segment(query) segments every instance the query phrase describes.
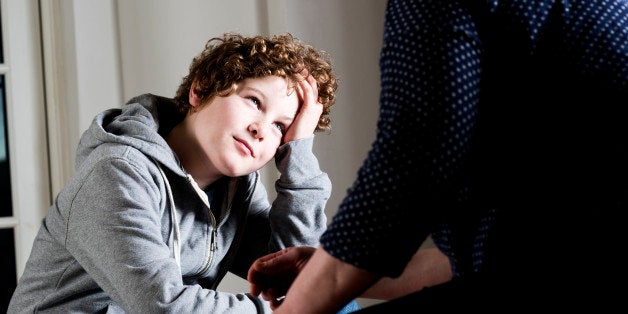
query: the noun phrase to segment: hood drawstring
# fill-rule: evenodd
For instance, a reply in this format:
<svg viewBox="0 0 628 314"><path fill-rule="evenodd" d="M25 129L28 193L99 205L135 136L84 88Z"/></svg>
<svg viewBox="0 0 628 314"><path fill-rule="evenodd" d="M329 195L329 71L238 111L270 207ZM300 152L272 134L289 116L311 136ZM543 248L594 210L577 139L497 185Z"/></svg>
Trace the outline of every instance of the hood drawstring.
<svg viewBox="0 0 628 314"><path fill-rule="evenodd" d="M165 183L171 208L170 212L171 222L171 227L170 240L173 244L173 253L175 261L181 270L180 245L180 234L179 225L177 217L173 194L168 180L163 170L160 165L157 161L153 159L159 170Z"/></svg>

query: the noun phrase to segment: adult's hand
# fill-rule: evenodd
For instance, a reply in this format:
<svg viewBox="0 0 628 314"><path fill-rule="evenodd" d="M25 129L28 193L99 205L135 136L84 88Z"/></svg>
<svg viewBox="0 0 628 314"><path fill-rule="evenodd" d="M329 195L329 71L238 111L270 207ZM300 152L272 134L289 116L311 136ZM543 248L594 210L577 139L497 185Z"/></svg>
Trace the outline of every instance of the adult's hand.
<svg viewBox="0 0 628 314"><path fill-rule="evenodd" d="M309 260L315 251L315 248L306 246L299 246L297 247L290 247L274 253L258 258L251 266L248 273L247 278L250 284L250 293L255 296L259 296L261 294L263 299L270 302L272 310L279 306L288 289L294 280Z"/></svg>

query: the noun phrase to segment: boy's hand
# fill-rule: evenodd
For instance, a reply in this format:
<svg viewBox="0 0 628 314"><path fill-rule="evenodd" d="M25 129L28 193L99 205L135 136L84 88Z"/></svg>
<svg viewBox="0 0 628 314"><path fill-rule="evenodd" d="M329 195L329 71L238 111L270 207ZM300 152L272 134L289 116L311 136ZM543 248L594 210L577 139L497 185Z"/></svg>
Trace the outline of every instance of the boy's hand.
<svg viewBox="0 0 628 314"><path fill-rule="evenodd" d="M264 300L269 301L273 310L280 305L283 297L294 280L309 260L316 249L312 247L303 246L297 247L289 247L280 251L258 258L250 267L247 278L250 284L250 291L252 295L257 296L261 293Z"/></svg>
<svg viewBox="0 0 628 314"><path fill-rule="evenodd" d="M295 118L293 122L288 129L284 137L284 143L304 138L313 135L323 110L323 105L318 102L318 92L317 83L314 77L308 74L308 77L299 80L295 89L297 92L301 103Z"/></svg>

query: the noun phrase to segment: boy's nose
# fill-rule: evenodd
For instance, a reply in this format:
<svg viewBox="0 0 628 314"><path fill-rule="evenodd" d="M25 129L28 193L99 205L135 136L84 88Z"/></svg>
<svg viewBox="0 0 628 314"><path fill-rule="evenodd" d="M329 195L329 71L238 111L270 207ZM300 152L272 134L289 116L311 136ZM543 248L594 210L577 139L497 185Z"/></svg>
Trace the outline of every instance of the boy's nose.
<svg viewBox="0 0 628 314"><path fill-rule="evenodd" d="M258 122L254 122L250 124L248 129L252 134L254 138L263 138L265 135L266 131L262 123Z"/></svg>

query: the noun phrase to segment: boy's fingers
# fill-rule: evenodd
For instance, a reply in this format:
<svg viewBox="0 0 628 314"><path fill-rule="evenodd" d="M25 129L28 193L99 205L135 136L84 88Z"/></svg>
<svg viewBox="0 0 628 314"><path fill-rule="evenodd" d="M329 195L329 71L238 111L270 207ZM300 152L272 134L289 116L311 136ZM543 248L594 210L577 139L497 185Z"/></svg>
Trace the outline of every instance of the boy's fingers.
<svg viewBox="0 0 628 314"><path fill-rule="evenodd" d="M247 275L247 279L251 284L251 294L258 293L263 289L259 285L266 285L267 277L281 274L294 267L294 258L286 258L283 256L289 253L287 248L280 251L258 258L250 267Z"/></svg>
<svg viewBox="0 0 628 314"><path fill-rule="evenodd" d="M256 297L262 292L260 288L255 284L251 283L250 286L250 294Z"/></svg>
<svg viewBox="0 0 628 314"><path fill-rule="evenodd" d="M254 261L253 266L252 264L251 269L257 270L260 271L273 266L277 262L277 258L281 256L282 255L286 254L288 249L283 249L283 250L263 256Z"/></svg>
<svg viewBox="0 0 628 314"><path fill-rule="evenodd" d="M317 101L318 95L318 88L316 80L313 76L312 77L311 75L307 77L307 81L308 81L314 95Z"/></svg>
<svg viewBox="0 0 628 314"><path fill-rule="evenodd" d="M266 274L271 275L283 272L288 267L292 266L293 262L293 258L288 250L289 249L285 249L263 257L259 259L252 265L253 269Z"/></svg>
<svg viewBox="0 0 628 314"><path fill-rule="evenodd" d="M317 83L314 77L310 75L305 79L300 82L301 86L304 91L305 95L304 97L308 97L307 101L304 101L303 105L305 105L307 110L311 110L314 108L322 112L322 105L318 101L318 92ZM303 110L303 108L300 109Z"/></svg>

